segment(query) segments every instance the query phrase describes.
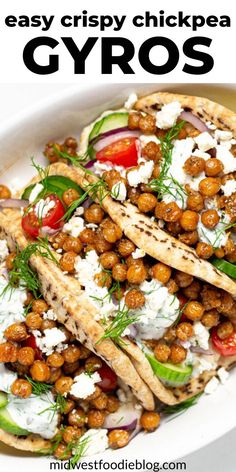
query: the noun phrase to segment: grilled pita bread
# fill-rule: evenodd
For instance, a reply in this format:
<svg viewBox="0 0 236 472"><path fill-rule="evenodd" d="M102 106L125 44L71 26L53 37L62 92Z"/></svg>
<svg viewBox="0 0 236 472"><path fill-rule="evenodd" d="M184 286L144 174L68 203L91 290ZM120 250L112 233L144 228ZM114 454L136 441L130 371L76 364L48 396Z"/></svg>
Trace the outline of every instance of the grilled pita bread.
<svg viewBox="0 0 236 472"><path fill-rule="evenodd" d="M46 452L51 446L50 441L44 439L38 435L34 434L32 434L26 437L22 437L16 436L0 429L0 441L9 446L19 450L36 453L48 453Z"/></svg>

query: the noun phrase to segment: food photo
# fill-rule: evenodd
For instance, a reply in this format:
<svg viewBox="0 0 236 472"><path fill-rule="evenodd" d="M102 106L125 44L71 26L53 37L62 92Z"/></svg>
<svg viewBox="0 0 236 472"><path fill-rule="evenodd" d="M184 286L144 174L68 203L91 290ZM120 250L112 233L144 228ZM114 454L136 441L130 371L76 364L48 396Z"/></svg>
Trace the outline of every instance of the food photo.
<svg viewBox="0 0 236 472"><path fill-rule="evenodd" d="M88 86L83 93L76 87L52 98L13 118L1 131L0 180L0 450L11 467L19 461L26 471L52 463L65 464L72 470L80 463L101 458L113 461L137 457L174 461L207 445L235 427L236 301L236 121L235 86L227 88L227 101L220 89L208 89L198 84L196 95L193 86L145 85ZM182 433L183 441L175 440Z"/></svg>

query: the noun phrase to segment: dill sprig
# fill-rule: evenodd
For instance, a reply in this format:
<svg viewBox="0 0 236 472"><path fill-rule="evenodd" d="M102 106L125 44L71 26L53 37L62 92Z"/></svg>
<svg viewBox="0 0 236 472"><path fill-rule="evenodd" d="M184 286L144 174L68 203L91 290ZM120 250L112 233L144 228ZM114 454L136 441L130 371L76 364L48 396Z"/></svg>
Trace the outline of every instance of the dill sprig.
<svg viewBox="0 0 236 472"><path fill-rule="evenodd" d="M39 396L46 394L52 389L52 385L41 382L35 381L30 377L26 375L25 377L27 381L31 384L32 388L32 394Z"/></svg>
<svg viewBox="0 0 236 472"><path fill-rule="evenodd" d="M129 309L124 306L122 308L119 306L116 314L109 326L106 329L104 334L100 339L98 342L109 338L115 341L116 343L120 345L124 344L124 342L122 338L122 335L127 327L132 324L138 321L141 315L142 314L130 315Z"/></svg>
<svg viewBox="0 0 236 472"><path fill-rule="evenodd" d="M172 414L178 415L183 413L190 408L195 405L196 405L199 399L202 394L202 391L194 396L176 405L172 405L166 406L162 409L162 413L163 413L166 415L174 415Z"/></svg>
<svg viewBox="0 0 236 472"><path fill-rule="evenodd" d="M110 193L105 182L101 177L100 179L93 183L89 183L85 188L85 192L84 193L80 198L76 200L71 204L63 217L63 220L68 221L73 213L76 209L79 206L89 197L93 200L98 200L101 206L103 200L106 196L110 194Z"/></svg>
<svg viewBox="0 0 236 472"><path fill-rule="evenodd" d="M38 238L37 242L29 244L27 247L20 252L18 246L16 256L13 262L13 268L8 272L9 278L8 283L3 292L4 293L10 289L10 290L18 286L29 289L33 294L36 299L38 296L38 292L40 288L40 283L36 272L31 268L30 263L30 259L32 255L38 255L58 264L57 260L50 249L48 245L48 241Z"/></svg>
<svg viewBox="0 0 236 472"><path fill-rule="evenodd" d="M83 435L78 441L77 443L69 443L66 449L70 451L71 450L72 450L73 456L70 460L69 458L69 467L70 469L74 469L76 465L79 461L84 455L87 449L88 444L90 440L90 438L88 437L83 439Z"/></svg>
<svg viewBox="0 0 236 472"><path fill-rule="evenodd" d="M72 156L70 155L66 152L61 151L54 146L53 147L55 153L60 157L69 161L73 166L82 168L82 170L89 174L91 174L93 173L83 166L83 163L86 164L91 160L90 157L90 144L84 154L80 156L81 155Z"/></svg>
<svg viewBox="0 0 236 472"><path fill-rule="evenodd" d="M53 412L53 416L57 413L61 413L61 414L65 413L66 409L66 405L67 403L65 398L62 394L58 393L57 394L55 400L55 402L52 402L50 406L39 413L42 414L47 411L49 411Z"/></svg>

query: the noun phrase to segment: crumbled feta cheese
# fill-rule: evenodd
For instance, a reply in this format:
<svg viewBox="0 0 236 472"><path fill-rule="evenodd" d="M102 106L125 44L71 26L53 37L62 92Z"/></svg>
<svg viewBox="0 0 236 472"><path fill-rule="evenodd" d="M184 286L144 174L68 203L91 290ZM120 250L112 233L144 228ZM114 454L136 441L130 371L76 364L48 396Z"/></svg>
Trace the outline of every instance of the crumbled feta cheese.
<svg viewBox="0 0 236 472"><path fill-rule="evenodd" d="M31 204L35 201L38 196L43 190L44 188L42 184L38 183L33 187L33 188L30 194L29 199L29 203Z"/></svg>
<svg viewBox="0 0 236 472"><path fill-rule="evenodd" d="M194 139L200 150L204 152L209 150L215 147L217 143L215 139L211 136L211 134L207 132L203 132L196 137Z"/></svg>
<svg viewBox="0 0 236 472"><path fill-rule="evenodd" d="M62 343L66 340L66 337L62 330L59 329L55 327L53 328L44 330L43 337L41 332L37 330L33 330L32 332L35 337L37 346L38 346L40 350L48 356L53 352L55 347L56 347Z"/></svg>
<svg viewBox="0 0 236 472"><path fill-rule="evenodd" d="M50 309L45 312L43 312L43 317L44 319L53 320L57 320L57 316L54 312L53 309Z"/></svg>
<svg viewBox="0 0 236 472"><path fill-rule="evenodd" d="M225 184L221 186L221 190L222 190L225 196L229 196L233 193L236 192L236 180L227 180Z"/></svg>
<svg viewBox="0 0 236 472"><path fill-rule="evenodd" d="M207 120L206 125L209 129L213 131L216 130L216 125L211 122L212 121L208 121Z"/></svg>
<svg viewBox="0 0 236 472"><path fill-rule="evenodd" d="M130 109L132 109L134 104L135 104L138 99L137 94L135 93L131 93L126 101L125 100L124 107L129 110Z"/></svg>
<svg viewBox="0 0 236 472"><path fill-rule="evenodd" d="M216 129L215 134L214 132L215 138L218 142L231 140L233 137L233 133L230 131L225 131Z"/></svg>
<svg viewBox="0 0 236 472"><path fill-rule="evenodd" d="M17 379L17 375L16 373L9 370L5 367L4 363L0 363L0 391L2 391L8 393L10 392L10 389L13 382Z"/></svg>
<svg viewBox="0 0 236 472"><path fill-rule="evenodd" d="M145 251L139 248L135 248L137 249L131 253L133 254L131 254L133 258L134 259L138 259L144 257L145 257L146 254Z"/></svg>
<svg viewBox="0 0 236 472"><path fill-rule="evenodd" d="M129 171L127 175L128 182L131 187L136 187L141 183L147 183L151 176L153 171L154 166L154 162L152 161L148 161L142 165L141 164L139 168Z"/></svg>
<svg viewBox="0 0 236 472"><path fill-rule="evenodd" d="M107 162L103 163L105 162L96 161L94 164L94 173L100 176L105 172L107 172L114 169L118 171L122 177L125 177L126 175L126 168L122 166L117 166L112 164L112 163Z"/></svg>
<svg viewBox="0 0 236 472"><path fill-rule="evenodd" d="M36 204L35 206L35 210L34 210L38 218L42 218L46 217L50 210L54 208L55 206L55 201L48 198L44 199L40 199Z"/></svg>
<svg viewBox="0 0 236 472"><path fill-rule="evenodd" d="M88 374L84 372L79 375L75 377L74 378L74 382L70 390L70 394L77 398L84 399L86 398L95 392L96 386L95 384L100 381L101 381L101 378L97 371L92 374Z"/></svg>
<svg viewBox="0 0 236 472"><path fill-rule="evenodd" d="M127 193L126 187L124 183L120 181L116 183L112 186L111 192L111 196L115 199L119 201L125 201Z"/></svg>
<svg viewBox="0 0 236 472"><path fill-rule="evenodd" d="M194 323L194 337L191 338L191 341L193 345L197 345L201 348L205 350L208 350L209 348L209 339L210 335L208 330L207 329L201 322L198 321Z"/></svg>
<svg viewBox="0 0 236 472"><path fill-rule="evenodd" d="M84 207L81 206L77 208L74 213L74 216L80 216L84 214Z"/></svg>
<svg viewBox="0 0 236 472"><path fill-rule="evenodd" d="M140 135L139 139L141 143L141 146L144 147L145 147L146 144L150 142L154 142L156 144L160 144L160 140L154 135Z"/></svg>
<svg viewBox="0 0 236 472"><path fill-rule="evenodd" d="M1 262L5 260L9 253L7 242L6 240L0 240L0 262Z"/></svg>
<svg viewBox="0 0 236 472"><path fill-rule="evenodd" d="M176 123L177 119L183 110L181 107L180 103L177 101L173 101L173 102L163 105L161 111L157 112L156 115L156 126L161 129L166 129L170 128Z"/></svg>
<svg viewBox="0 0 236 472"><path fill-rule="evenodd" d="M227 242L228 236L225 230L226 227L229 222L229 220L228 216L223 214L222 212L218 211L218 213L221 217L221 219L219 223L215 226L215 228L211 230L205 227L202 222L200 217L197 227L197 229L200 242L204 242L211 245L215 248L219 248L220 247L225 246L226 242Z"/></svg>
<svg viewBox="0 0 236 472"><path fill-rule="evenodd" d="M81 438L82 441L86 441L86 444L85 449L83 453L83 456L91 456L100 453L104 452L109 446L107 432L108 434L108 430L104 428L100 429L89 429Z"/></svg>
<svg viewBox="0 0 236 472"><path fill-rule="evenodd" d="M136 324L138 331L138 335L140 339L160 339L164 334L167 328L171 326L177 318L179 313L179 302L178 298L169 293L167 288L162 285L161 283L154 279L149 282L147 280L140 285L140 290L145 294L145 303L143 307L139 309L130 311L130 314L141 315Z"/></svg>
<svg viewBox="0 0 236 472"><path fill-rule="evenodd" d="M74 237L78 237L84 228L84 219L79 216L73 216L63 227L63 231L64 231Z"/></svg>
<svg viewBox="0 0 236 472"><path fill-rule="evenodd" d="M206 385L204 391L206 394L210 394L214 393L217 388L219 384L219 380L214 376Z"/></svg>
<svg viewBox="0 0 236 472"><path fill-rule="evenodd" d="M224 384L227 380L229 376L229 373L225 368L221 367L217 372L217 376L218 376L221 383Z"/></svg>
<svg viewBox="0 0 236 472"><path fill-rule="evenodd" d="M227 174L236 171L236 159L230 151L225 145L224 145L221 144L216 146L216 155L217 159L221 160L224 166L224 174Z"/></svg>
<svg viewBox="0 0 236 472"><path fill-rule="evenodd" d="M94 230L98 228L98 225L93 223L88 223L87 225L86 223L86 228L88 228Z"/></svg>
<svg viewBox="0 0 236 472"><path fill-rule="evenodd" d="M201 151L200 149L195 149L192 154L192 156L200 157L204 159L205 160L207 160L212 157L211 156L209 153Z"/></svg>

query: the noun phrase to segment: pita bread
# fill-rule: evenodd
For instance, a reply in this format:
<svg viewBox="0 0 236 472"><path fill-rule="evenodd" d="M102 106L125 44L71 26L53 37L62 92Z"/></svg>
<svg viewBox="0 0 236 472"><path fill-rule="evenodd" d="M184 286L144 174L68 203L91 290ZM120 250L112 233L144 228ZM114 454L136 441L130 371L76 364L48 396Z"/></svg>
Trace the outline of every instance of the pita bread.
<svg viewBox="0 0 236 472"><path fill-rule="evenodd" d="M36 453L43 453L47 451L51 446L50 441L44 439L38 435L34 434L32 434L26 437L22 437L16 436L0 429L0 441L9 446L19 450Z"/></svg>

